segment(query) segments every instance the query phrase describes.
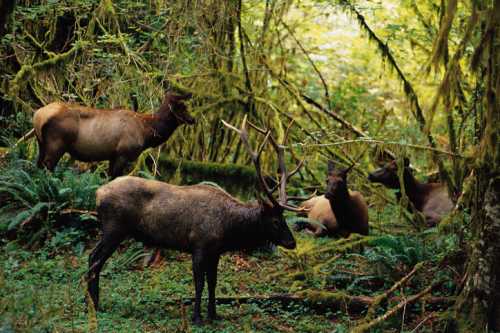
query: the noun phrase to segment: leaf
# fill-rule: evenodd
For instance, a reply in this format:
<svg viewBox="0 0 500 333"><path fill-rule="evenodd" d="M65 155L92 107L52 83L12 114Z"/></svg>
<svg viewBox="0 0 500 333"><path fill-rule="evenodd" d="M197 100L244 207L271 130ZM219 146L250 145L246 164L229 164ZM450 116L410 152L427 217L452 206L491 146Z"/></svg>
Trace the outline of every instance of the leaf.
<svg viewBox="0 0 500 333"><path fill-rule="evenodd" d="M30 209L22 212L17 215L16 216L10 223L7 229L11 230L15 228L24 221L34 216L45 208L48 208L48 204L44 202L42 202L37 204Z"/></svg>

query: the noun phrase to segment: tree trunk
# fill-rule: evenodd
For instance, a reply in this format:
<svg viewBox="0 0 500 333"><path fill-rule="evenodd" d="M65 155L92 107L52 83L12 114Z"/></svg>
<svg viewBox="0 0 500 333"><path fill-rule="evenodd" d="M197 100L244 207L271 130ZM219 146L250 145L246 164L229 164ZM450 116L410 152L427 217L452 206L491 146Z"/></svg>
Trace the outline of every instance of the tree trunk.
<svg viewBox="0 0 500 333"><path fill-rule="evenodd" d="M15 0L4 0L0 1L0 40L9 30L8 26L9 24L10 16L14 8L15 4Z"/></svg>
<svg viewBox="0 0 500 333"><path fill-rule="evenodd" d="M472 204L471 239L467 264L465 285L455 305L455 323L450 331L471 332L487 332L491 330L500 331L500 180L500 74L500 0L495 0L493 6L487 13L488 26L481 39L482 45L477 48L476 52L484 52L481 58L484 65L479 67L478 72L486 69L486 90L485 98L486 114L482 120L485 130L480 142L477 166L475 170L476 179L474 196Z"/></svg>

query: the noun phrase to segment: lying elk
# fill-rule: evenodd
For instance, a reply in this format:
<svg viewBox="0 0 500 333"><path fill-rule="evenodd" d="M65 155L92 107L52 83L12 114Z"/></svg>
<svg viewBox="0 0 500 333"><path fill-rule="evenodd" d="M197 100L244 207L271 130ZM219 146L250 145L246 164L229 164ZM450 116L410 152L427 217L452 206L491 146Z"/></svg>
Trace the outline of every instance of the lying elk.
<svg viewBox="0 0 500 333"><path fill-rule="evenodd" d="M421 183L413 176L409 161L406 157L404 160L403 181L406 194L413 207L420 212L422 212L428 225L431 226L436 225L442 218L445 215L453 209L453 203L448 194L447 188L444 184L436 182L426 183ZM376 170L369 174L368 178L371 182L383 184L387 188L400 190L401 187L398 175L398 166L396 160L392 160L383 167ZM396 194L398 201L401 197L401 193L399 190Z"/></svg>
<svg viewBox="0 0 500 333"><path fill-rule="evenodd" d="M276 144L268 132L264 141L256 153L249 144L245 118L240 130L224 122L224 125L238 132L244 145L249 151L256 169L259 182L269 201L260 199L254 202L243 203L223 190L207 185L177 186L158 181L128 176L120 177L97 189L96 198L98 218L102 225L102 237L89 256L88 291L95 308L98 309L98 285L100 272L105 262L125 238L133 238L152 246L179 250L192 254L192 266L195 288L195 300L193 318L195 324L201 324L200 303L206 277L208 286L208 319L216 319L215 292L217 277L217 268L220 256L224 252L258 247L271 242L289 249L295 248L296 242L283 216L284 210L299 211L299 209L288 204L285 189L287 181L294 172L287 173L284 162L284 147ZM279 181L279 199L275 199L261 172L259 159L265 144L270 138L278 154L281 175Z"/></svg>
<svg viewBox="0 0 500 333"><path fill-rule="evenodd" d="M84 162L109 160L109 173L112 178L122 175L125 168L129 162L133 161L147 148L156 147L165 142L181 124L194 124L195 120L188 113L184 100L189 99L190 95L177 95L168 91L162 104L156 113L149 115L145 115L124 109L99 109L61 102L55 102L39 109L34 113L33 124L39 147L38 167L44 166L52 171L64 153L68 152L73 158Z"/></svg>
<svg viewBox="0 0 500 333"><path fill-rule="evenodd" d="M348 190L347 181L347 175L352 166L346 169L340 170L335 168L333 161L328 161L328 167L327 188L325 195L315 197L305 202L300 206L309 210L307 215L310 220L319 222L319 224L307 223L299 223L298 229L305 228L316 236L335 235L340 235L346 237L353 233L358 233L364 235L368 235L369 231L368 218L368 208L363 196L360 192Z"/></svg>

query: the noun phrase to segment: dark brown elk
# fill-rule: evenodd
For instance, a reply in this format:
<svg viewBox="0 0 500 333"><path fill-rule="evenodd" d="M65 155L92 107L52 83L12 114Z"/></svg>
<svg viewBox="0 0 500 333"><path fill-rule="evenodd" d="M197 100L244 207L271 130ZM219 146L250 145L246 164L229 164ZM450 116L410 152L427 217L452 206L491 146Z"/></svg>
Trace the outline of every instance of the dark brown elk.
<svg viewBox="0 0 500 333"><path fill-rule="evenodd" d="M443 184L438 182L424 183L419 182L413 175L409 161L406 157L403 162L404 168L402 177L404 184L405 192L413 207L424 215L426 221L429 226L437 225L444 215L445 215L453 209L453 203L448 194L447 187ZM396 160L392 160L384 166L376 170L369 174L368 179L372 182L383 184L386 188L401 190L401 187L398 175L398 164ZM399 190L396 194L398 201L401 197L401 193Z"/></svg>
<svg viewBox="0 0 500 333"><path fill-rule="evenodd" d="M336 169L334 165L333 161L328 161L328 169L327 186L325 195L315 197L305 202L300 206L308 210L308 219L318 222L318 224L310 223L300 223L298 228L305 228L316 236L331 236L338 235L346 237L353 233L368 235L369 231L368 218L368 210L367 205L362 194L356 191L351 191L348 189L347 176L350 169Z"/></svg>
<svg viewBox="0 0 500 333"><path fill-rule="evenodd" d="M269 201L261 199L257 201L244 203L218 188L206 185L177 186L158 181L128 176L120 177L97 189L96 198L98 218L102 226L102 237L89 256L89 271L87 277L89 294L97 310L99 303L98 292L99 274L105 262L124 239L133 238L151 246L177 250L192 253L192 265L195 288L195 301L192 321L197 324L203 322L199 307L206 278L208 286L208 319L216 319L215 292L217 277L217 268L220 256L224 252L258 247L271 242L289 249L296 248L295 240L283 216L284 209L298 211L299 209L287 204L287 198L285 190L287 179L293 174L286 171L283 157L284 147L276 144L281 174L278 181L279 199L273 197L272 190L266 182L261 172L259 159L266 140L273 139L268 135L258 151L253 151L248 141L245 119L240 130L226 123L226 125L240 134L243 144L249 151L256 169L260 185Z"/></svg>
<svg viewBox="0 0 500 333"><path fill-rule="evenodd" d="M109 160L109 175L113 178L122 174L128 163L135 160L145 149L158 146L166 141L181 124L194 124L195 120L189 115L184 101L191 95L178 95L167 91L162 105L156 113L147 115L124 109L99 109L61 102L55 102L39 109L34 113L33 124L39 147L38 166L53 170L64 153L68 152L74 159L87 162Z"/></svg>

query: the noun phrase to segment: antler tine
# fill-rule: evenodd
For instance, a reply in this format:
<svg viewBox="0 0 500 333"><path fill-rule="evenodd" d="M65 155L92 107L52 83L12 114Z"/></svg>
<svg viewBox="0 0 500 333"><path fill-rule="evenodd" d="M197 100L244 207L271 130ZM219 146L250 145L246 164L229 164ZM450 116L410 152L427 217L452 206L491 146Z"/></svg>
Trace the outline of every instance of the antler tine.
<svg viewBox="0 0 500 333"><path fill-rule="evenodd" d="M302 166L304 165L305 159L302 159L296 167L296 168L289 173L287 177L288 177L287 181L295 174L299 171Z"/></svg>
<svg viewBox="0 0 500 333"><path fill-rule="evenodd" d="M294 212L299 213L303 212L307 212L311 210L310 208L302 207L295 207L289 204L281 204L281 207L284 209Z"/></svg>
<svg viewBox="0 0 500 333"><path fill-rule="evenodd" d="M225 126L235 131L239 134L242 141L245 147L250 154L255 167L258 178L262 189L265 193L273 205L277 206L280 205L272 195L271 191L261 172L260 161L260 156L266 143L269 139L270 135L270 132L267 134L262 144L259 148L257 153L253 150L248 140L248 133L246 127L247 119L246 114L242 122L241 129L239 129L223 120L221 120Z"/></svg>
<svg viewBox="0 0 500 333"><path fill-rule="evenodd" d="M254 124L249 121L247 121L250 126L262 134L265 134L270 131L269 130L265 130L260 128Z"/></svg>
<svg viewBox="0 0 500 333"><path fill-rule="evenodd" d="M287 203L288 199L286 191L286 186L287 182L303 165L304 161L301 161L297 167L290 173L287 172L284 155L285 155L285 149L288 138L289 133L294 121L292 120L289 125L288 125L284 135L283 144L278 144L274 138L274 137L270 135L269 138L271 144L275 150L278 156L278 171L280 174L279 180L276 185L271 189L273 193L277 189L279 189L279 197L278 201L281 207L284 209L296 212L303 212L307 210L306 208L302 207L301 208L295 207ZM253 124L249 123L256 130L261 133L269 133L269 129L267 132L264 130L259 128Z"/></svg>

